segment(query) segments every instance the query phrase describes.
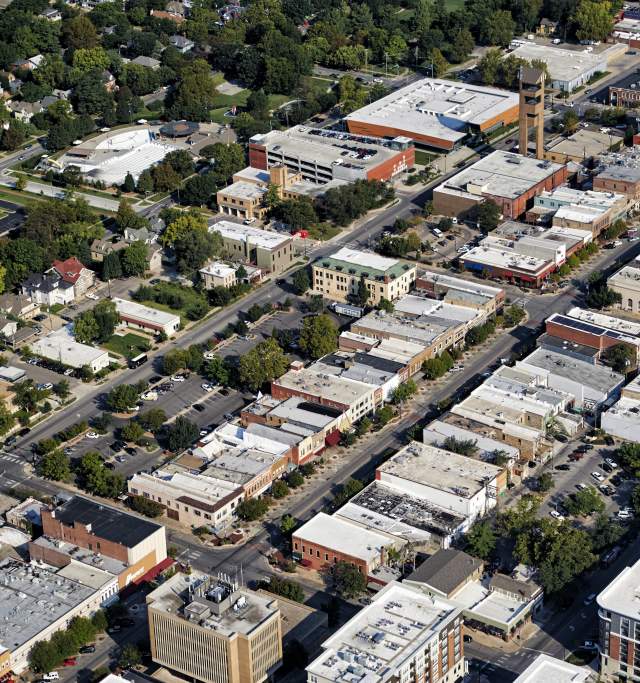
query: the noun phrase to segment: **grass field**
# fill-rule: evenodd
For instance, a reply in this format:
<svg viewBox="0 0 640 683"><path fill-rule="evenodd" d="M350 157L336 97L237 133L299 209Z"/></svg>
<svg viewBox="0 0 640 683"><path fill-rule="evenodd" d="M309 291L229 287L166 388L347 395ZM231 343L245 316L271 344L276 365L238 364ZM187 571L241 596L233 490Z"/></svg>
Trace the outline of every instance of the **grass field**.
<svg viewBox="0 0 640 683"><path fill-rule="evenodd" d="M230 123L231 118L223 115L234 105L242 108L246 105L248 98L251 93L251 89L245 89L233 95L226 95L218 93L214 99L214 107L210 112L211 121L219 124ZM274 94L268 97L269 106L273 111L286 102L293 98L286 95Z"/></svg>
<svg viewBox="0 0 640 683"><path fill-rule="evenodd" d="M421 150L416 149L415 154L415 163L422 165L427 165L433 161L437 156L435 153L431 153Z"/></svg>
<svg viewBox="0 0 640 683"><path fill-rule="evenodd" d="M464 7L464 0L444 0L444 4L445 8L449 11L463 9Z"/></svg>
<svg viewBox="0 0 640 683"><path fill-rule="evenodd" d="M148 350L150 347L149 339L132 333L128 333L122 336L114 334L108 341L103 344L104 348L116 354L129 358Z"/></svg>

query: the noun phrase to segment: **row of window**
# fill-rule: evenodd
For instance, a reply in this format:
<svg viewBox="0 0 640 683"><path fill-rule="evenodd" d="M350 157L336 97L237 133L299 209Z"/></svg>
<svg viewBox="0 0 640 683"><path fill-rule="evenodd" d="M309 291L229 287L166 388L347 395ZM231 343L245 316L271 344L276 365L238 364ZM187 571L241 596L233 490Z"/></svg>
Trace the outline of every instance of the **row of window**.
<svg viewBox="0 0 640 683"><path fill-rule="evenodd" d="M147 492L143 492L140 494L137 489L133 488L130 491L135 495L142 495L143 497L165 505L168 508L172 508L172 503L170 499L166 499L165 503L160 496L155 497ZM208 520L212 520L212 515L202 512L195 507L192 512L198 517L203 516ZM215 517L217 521L223 516L223 512L218 512ZM231 501L231 509L235 508L237 501ZM175 510L180 510L180 505L176 501L175 506ZM189 512L189 507L185 505L183 508L184 512Z"/></svg>

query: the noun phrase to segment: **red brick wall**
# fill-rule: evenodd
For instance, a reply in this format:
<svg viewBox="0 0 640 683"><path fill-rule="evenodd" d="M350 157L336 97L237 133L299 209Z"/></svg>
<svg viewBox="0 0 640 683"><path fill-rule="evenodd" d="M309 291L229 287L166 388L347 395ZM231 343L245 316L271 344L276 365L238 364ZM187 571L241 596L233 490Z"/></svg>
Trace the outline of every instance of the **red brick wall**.
<svg viewBox="0 0 640 683"><path fill-rule="evenodd" d="M377 180L386 181L390 179L396 174L403 163L405 168L412 168L415 164L415 147L410 147L409 149L399 152L391 158L384 162L376 166L367 173L367 180Z"/></svg>
<svg viewBox="0 0 640 683"><path fill-rule="evenodd" d="M98 537L88 531L84 525L77 525L73 527L68 527L53 517L51 511L43 511L42 516L43 534L55 539L63 540L86 549L97 550L103 555L116 559L124 563L128 562L128 549L126 546L109 541ZM100 548L96 547L99 542Z"/></svg>
<svg viewBox="0 0 640 683"><path fill-rule="evenodd" d="M267 153L264 146L253 143L249 143L249 166L264 170L268 170L267 159Z"/></svg>
<svg viewBox="0 0 640 683"><path fill-rule="evenodd" d="M369 568L365 560L342 553L336 551L332 549L297 538L294 533L292 540L292 545L294 553L299 553L309 567L316 570L321 570L338 562L345 562L353 564L360 568L361 573L366 577L369 572ZM324 559L326 554L329 559ZM304 545L304 552L301 550Z"/></svg>
<svg viewBox="0 0 640 683"><path fill-rule="evenodd" d="M274 398L283 400L290 397L297 396L314 403L336 408L344 412L348 410L350 406L348 405L324 399L320 400L317 396L298 390L281 386L274 382L271 383L271 394Z"/></svg>
<svg viewBox="0 0 640 683"><path fill-rule="evenodd" d="M619 660L620 654L620 640L619 636L611 634L609 644L609 649L610 657L615 660Z"/></svg>
<svg viewBox="0 0 640 683"><path fill-rule="evenodd" d="M565 340L585 345L589 347L597 349L601 352L607 348L616 345L617 342L612 338L596 336L586 332L572 329L552 321L547 321L546 328L547 333Z"/></svg>

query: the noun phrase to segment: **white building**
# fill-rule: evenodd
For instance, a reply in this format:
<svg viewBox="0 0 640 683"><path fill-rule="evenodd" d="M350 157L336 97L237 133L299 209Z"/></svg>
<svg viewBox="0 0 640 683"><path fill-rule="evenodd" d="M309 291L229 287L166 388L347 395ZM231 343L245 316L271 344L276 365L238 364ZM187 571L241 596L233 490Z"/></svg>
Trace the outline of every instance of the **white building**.
<svg viewBox="0 0 640 683"><path fill-rule="evenodd" d="M30 344L30 349L34 354L63 364L77 369L87 366L95 373L107 368L110 362L109 354L102 349L78 343L63 329L36 340Z"/></svg>
<svg viewBox="0 0 640 683"><path fill-rule="evenodd" d="M633 381L623 388L621 398L601 415L601 428L608 434L624 440L640 443L640 378L636 377Z"/></svg>
<svg viewBox="0 0 640 683"><path fill-rule="evenodd" d="M128 326L144 330L155 334L164 333L168 337L173 336L180 328L180 316L134 302L114 297L112 300L115 304L118 313L122 322Z"/></svg>
<svg viewBox="0 0 640 683"><path fill-rule="evenodd" d="M577 666L543 653L541 653L536 658L517 678L513 683L595 683L596 679L596 675L594 671L586 667L581 667Z"/></svg>
<svg viewBox="0 0 640 683"><path fill-rule="evenodd" d="M228 288L236 284L236 269L225 263L216 261L206 265L199 270L200 275L205 289L209 290L218 287L223 287Z"/></svg>
<svg viewBox="0 0 640 683"><path fill-rule="evenodd" d="M467 517L467 527L495 506L500 484L498 480L503 472L503 468L425 444L412 441L376 469L376 480L391 487L432 502L442 508Z"/></svg>

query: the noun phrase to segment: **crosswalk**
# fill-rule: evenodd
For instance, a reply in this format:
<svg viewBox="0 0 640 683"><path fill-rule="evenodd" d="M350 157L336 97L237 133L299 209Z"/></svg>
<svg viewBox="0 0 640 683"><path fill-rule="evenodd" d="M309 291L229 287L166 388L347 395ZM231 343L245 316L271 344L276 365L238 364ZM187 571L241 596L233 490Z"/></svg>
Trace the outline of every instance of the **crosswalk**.
<svg viewBox="0 0 640 683"><path fill-rule="evenodd" d="M13 463L20 464L24 464L24 460L18 456L12 454L6 453L2 452L4 453L0 453L0 460L5 460Z"/></svg>

